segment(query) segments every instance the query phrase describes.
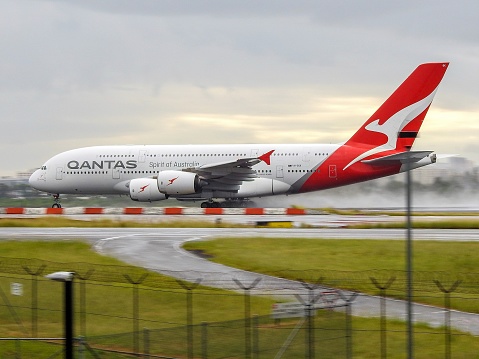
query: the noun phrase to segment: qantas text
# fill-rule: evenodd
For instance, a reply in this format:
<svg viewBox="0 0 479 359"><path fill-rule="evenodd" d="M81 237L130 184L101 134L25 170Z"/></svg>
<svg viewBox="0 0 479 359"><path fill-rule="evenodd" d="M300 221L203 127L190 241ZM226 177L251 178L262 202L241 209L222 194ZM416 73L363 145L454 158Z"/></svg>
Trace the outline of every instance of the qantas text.
<svg viewBox="0 0 479 359"><path fill-rule="evenodd" d="M129 160L125 162L118 160L113 160L91 161L85 161L81 162L73 160L73 161L68 162L67 167L74 170L83 169L133 169L137 168L137 160Z"/></svg>

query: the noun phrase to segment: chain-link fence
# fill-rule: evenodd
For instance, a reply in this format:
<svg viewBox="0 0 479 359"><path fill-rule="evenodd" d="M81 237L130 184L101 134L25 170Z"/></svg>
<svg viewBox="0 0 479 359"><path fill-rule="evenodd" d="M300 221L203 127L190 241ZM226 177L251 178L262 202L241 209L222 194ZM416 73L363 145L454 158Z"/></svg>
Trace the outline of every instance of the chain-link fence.
<svg viewBox="0 0 479 359"><path fill-rule="evenodd" d="M210 280L206 273L196 273L196 280L187 281L183 278L195 278L195 273L157 273L130 266L106 266L83 263L66 263L0 257L0 358L47 358L62 357L64 330L64 289L61 284L44 278L46 274L59 271L74 271L74 319L75 347L78 357L91 358L122 358L133 357L156 358L305 358L404 357L393 355L406 352L404 321L387 321L391 315L401 319L394 304L401 306L401 302L386 297L404 298L404 273L379 271L360 272L306 271L273 273L278 277L297 277L299 281L277 281L272 277L258 277L254 282L245 282L239 274L237 279ZM448 273L415 273L415 287L419 299L437 302L442 308L428 307L433 319L417 316L417 321L433 324L416 327L417 353L423 353L423 344L430 347L421 357L468 357L478 348L463 346L464 333L453 330L452 326L463 321L465 330L479 335L478 323L474 316L451 319L450 307L458 300L473 312L478 304L479 278L474 273L451 277ZM378 294L373 297L358 294L357 290L339 290L333 288L356 288ZM365 319L352 314L371 317L376 319Z"/></svg>

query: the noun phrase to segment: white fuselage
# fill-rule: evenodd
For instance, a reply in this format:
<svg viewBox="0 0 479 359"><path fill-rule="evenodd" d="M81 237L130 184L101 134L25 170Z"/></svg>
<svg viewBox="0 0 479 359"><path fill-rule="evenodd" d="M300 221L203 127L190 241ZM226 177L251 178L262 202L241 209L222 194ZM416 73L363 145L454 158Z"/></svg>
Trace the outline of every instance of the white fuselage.
<svg viewBox="0 0 479 359"><path fill-rule="evenodd" d="M234 194L230 193L225 194L218 190L208 193L195 194L193 197L209 198L214 197L225 197L238 198L273 195L283 193L297 193L298 189L293 185L315 171L326 158L340 146L315 144L307 145L282 144L261 145L132 145L87 147L63 152L51 158L31 176L30 183L34 188L50 193L73 194L129 194L129 181L138 178L155 178L159 172L170 170L181 170L216 163L233 161L239 158L255 158L268 151L275 150L270 158L270 164L263 162L256 164L253 168L259 181L245 182L241 186L245 191ZM260 179L269 179L268 183ZM192 197L187 195L178 197Z"/></svg>

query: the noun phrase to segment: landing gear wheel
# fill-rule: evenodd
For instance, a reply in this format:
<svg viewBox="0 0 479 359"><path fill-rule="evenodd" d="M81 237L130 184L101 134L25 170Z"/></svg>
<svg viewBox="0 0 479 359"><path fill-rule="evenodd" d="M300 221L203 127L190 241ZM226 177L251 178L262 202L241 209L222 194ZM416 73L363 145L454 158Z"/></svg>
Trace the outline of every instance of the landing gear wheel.
<svg viewBox="0 0 479 359"><path fill-rule="evenodd" d="M218 202L211 201L201 202L201 208L221 208L221 204L222 203Z"/></svg>
<svg viewBox="0 0 479 359"><path fill-rule="evenodd" d="M55 194L53 195L54 203L51 207L52 208L62 208L61 204L60 203L60 196L59 194Z"/></svg>

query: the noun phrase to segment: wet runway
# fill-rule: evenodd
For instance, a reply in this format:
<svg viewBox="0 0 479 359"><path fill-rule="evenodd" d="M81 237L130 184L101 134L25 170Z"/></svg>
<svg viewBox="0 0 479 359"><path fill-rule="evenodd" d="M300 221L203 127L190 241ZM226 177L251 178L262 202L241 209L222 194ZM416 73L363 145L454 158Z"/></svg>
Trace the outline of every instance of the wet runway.
<svg viewBox="0 0 479 359"><path fill-rule="evenodd" d="M248 285L258 278L262 278L251 294L267 293L273 296L291 296L296 293L306 295L306 291L301 283L239 270L207 261L191 254L181 248L182 243L188 241L213 238L219 236L252 236L306 238L334 238L340 240L344 238L373 239L392 239L401 240L405 238L405 230L387 229L366 230L333 228L323 229L316 228L308 229L283 229L235 228L231 229L215 228L210 229L202 228L161 228L157 229L121 228L108 229L88 228L0 228L0 240L23 240L27 239L48 240L61 240L82 239L90 242L97 251L120 259L126 262L144 267L185 280L194 281L201 279L204 285L225 287L229 289L238 289L233 280L236 279ZM413 231L414 240L479 241L479 230L418 230ZM414 315L415 321L428 323L435 326L443 325L445 312L440 308L414 304ZM451 322L455 328L478 335L479 331L479 315L452 311ZM363 316L379 316L379 297L361 295L353 303L353 314ZM387 300L387 316L402 319L406 319L406 303L398 300ZM345 297L353 293L344 292Z"/></svg>

